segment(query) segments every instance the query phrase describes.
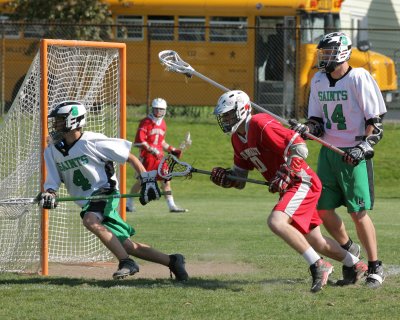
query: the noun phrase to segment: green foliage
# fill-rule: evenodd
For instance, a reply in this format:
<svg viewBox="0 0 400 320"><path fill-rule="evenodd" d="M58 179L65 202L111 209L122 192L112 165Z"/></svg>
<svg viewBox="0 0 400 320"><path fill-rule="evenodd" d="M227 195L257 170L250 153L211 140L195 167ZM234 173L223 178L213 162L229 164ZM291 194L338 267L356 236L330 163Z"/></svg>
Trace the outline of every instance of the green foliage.
<svg viewBox="0 0 400 320"><path fill-rule="evenodd" d="M108 4L100 0L16 0L9 3L9 5L13 14L11 18L18 21L23 21L31 23L42 23L45 30L44 38L57 38L81 40L105 40L111 38L111 28L107 27L99 27L100 24L107 25L113 24L111 13ZM59 24L65 24L64 28L47 23L50 21Z"/></svg>

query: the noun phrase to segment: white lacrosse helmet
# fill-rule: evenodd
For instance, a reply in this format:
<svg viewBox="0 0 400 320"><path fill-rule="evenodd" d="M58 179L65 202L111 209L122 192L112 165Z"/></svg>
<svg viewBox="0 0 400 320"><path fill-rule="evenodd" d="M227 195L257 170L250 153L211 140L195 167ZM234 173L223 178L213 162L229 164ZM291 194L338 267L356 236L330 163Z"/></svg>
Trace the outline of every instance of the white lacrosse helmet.
<svg viewBox="0 0 400 320"><path fill-rule="evenodd" d="M160 98L155 98L152 102L152 113L154 117L158 119L162 119L165 116L167 107L167 103L164 99Z"/></svg>
<svg viewBox="0 0 400 320"><path fill-rule="evenodd" d="M241 123L251 115L251 104L249 96L245 92L238 90L234 90L224 93L219 99L216 107L214 110L214 114L216 117L219 125L224 133L231 134L235 132Z"/></svg>
<svg viewBox="0 0 400 320"><path fill-rule="evenodd" d="M85 117L87 111L85 107L81 102L73 101L63 101L55 106L51 112L48 116L48 127L50 135L55 142L59 141L63 136L63 134L75 129L80 128L84 126L86 122Z"/></svg>
<svg viewBox="0 0 400 320"><path fill-rule="evenodd" d="M317 65L319 70L323 72L329 73L334 71L337 66L350 59L352 43L350 38L344 33L340 32L334 32L325 35L318 44L317 48L318 50L317 55L318 61Z"/></svg>

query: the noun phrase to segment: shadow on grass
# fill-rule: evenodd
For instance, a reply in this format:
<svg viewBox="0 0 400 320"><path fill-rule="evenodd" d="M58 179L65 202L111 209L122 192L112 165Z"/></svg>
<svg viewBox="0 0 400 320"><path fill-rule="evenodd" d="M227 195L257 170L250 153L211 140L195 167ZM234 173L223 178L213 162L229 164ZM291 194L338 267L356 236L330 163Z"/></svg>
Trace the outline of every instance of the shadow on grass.
<svg viewBox="0 0 400 320"><path fill-rule="evenodd" d="M7 285L50 285L76 287L80 286L85 287L91 286L101 288L119 288L123 287L130 288L149 288L149 289L169 287L196 288L201 288L205 290L218 290L222 289L238 292L245 290L240 287L250 285L292 285L301 283L305 283L308 279L288 279L246 280L222 280L214 279L192 278L186 282L181 282L171 279L127 279L118 281L112 280L106 280L79 278L61 277L51 277L25 276L13 275L12 279L8 276L4 279L0 279L0 286Z"/></svg>

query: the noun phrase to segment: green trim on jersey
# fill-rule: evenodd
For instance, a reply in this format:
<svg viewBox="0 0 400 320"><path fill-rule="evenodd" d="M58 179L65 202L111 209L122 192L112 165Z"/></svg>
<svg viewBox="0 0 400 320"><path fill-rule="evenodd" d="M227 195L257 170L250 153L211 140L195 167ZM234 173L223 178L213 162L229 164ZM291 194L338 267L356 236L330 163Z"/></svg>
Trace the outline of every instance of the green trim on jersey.
<svg viewBox="0 0 400 320"><path fill-rule="evenodd" d="M89 211L99 212L103 214L104 219L102 223L108 229L118 238L121 243L135 234L134 228L124 221L119 214L117 210L119 203L119 198L111 198L113 199L96 200L88 201L82 209L80 214L82 218ZM117 191L112 192L106 194L108 195L117 195L120 193ZM98 195L98 192L94 192L93 195Z"/></svg>
<svg viewBox="0 0 400 320"><path fill-rule="evenodd" d="M364 210L370 210L373 208L374 198L373 166L371 160L364 160L354 167L342 161L342 156L331 150L323 146L320 151L318 161L318 166L317 173L323 185L321 196L318 203L318 210L325 210L334 209L344 205L347 209L348 213L358 212ZM346 148L341 149L346 151Z"/></svg>

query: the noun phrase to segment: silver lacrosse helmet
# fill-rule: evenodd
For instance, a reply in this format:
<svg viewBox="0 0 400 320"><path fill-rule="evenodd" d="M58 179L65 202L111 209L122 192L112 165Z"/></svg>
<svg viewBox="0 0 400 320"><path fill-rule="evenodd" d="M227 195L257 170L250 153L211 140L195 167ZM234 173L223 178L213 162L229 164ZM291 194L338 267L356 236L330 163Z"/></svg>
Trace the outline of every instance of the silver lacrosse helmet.
<svg viewBox="0 0 400 320"><path fill-rule="evenodd" d="M317 66L320 71L327 73L333 72L337 66L350 59L352 43L350 38L346 34L342 32L334 32L325 35L318 44L317 49L318 49L317 54Z"/></svg>
<svg viewBox="0 0 400 320"><path fill-rule="evenodd" d="M238 90L233 90L225 93L219 98L216 108L214 110L214 114L216 117L219 125L224 133L230 134L234 133L242 122L248 118L251 114L251 104L249 96L245 92Z"/></svg>
<svg viewBox="0 0 400 320"><path fill-rule="evenodd" d="M158 119L162 119L165 115L166 114L167 104L166 100L165 100L161 98L155 98L152 102L152 113L154 117Z"/></svg>
<svg viewBox="0 0 400 320"><path fill-rule="evenodd" d="M69 132L72 130L83 127L86 122L85 116L87 112L85 106L81 102L75 101L63 101L56 105L53 109L48 116L48 127L49 133L53 141L56 143L62 139L65 133Z"/></svg>

